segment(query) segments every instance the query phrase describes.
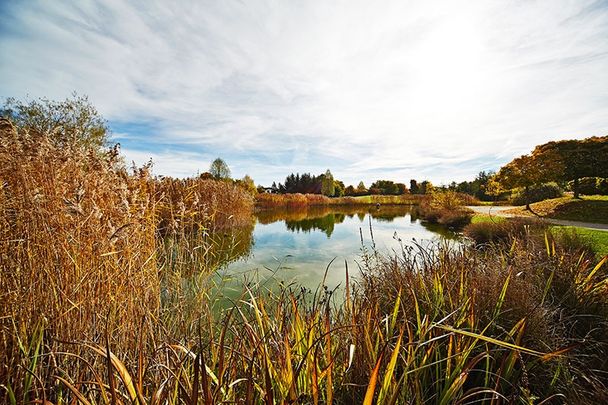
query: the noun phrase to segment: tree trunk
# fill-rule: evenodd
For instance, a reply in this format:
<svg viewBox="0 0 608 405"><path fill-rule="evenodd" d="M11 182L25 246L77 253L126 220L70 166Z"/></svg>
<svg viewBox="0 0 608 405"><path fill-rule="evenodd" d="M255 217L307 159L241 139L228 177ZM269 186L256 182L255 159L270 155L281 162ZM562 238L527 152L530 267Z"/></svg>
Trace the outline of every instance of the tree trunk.
<svg viewBox="0 0 608 405"><path fill-rule="evenodd" d="M529 186L525 186L525 196L526 206L526 210L531 211L530 203L529 202Z"/></svg>
<svg viewBox="0 0 608 405"><path fill-rule="evenodd" d="M575 178L573 184L574 199L575 198L580 198L579 195L579 179L577 178Z"/></svg>

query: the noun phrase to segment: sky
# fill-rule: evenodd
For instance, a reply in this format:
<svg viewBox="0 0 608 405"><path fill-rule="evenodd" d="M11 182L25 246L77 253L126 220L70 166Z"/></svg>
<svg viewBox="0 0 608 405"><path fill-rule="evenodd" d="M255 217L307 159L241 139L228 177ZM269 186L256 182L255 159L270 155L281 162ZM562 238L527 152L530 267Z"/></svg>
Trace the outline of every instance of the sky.
<svg viewBox="0 0 608 405"><path fill-rule="evenodd" d="M152 158L155 174L185 177L206 171L217 156L225 159L236 179L248 174L259 184L269 185L292 172L319 174L329 170L347 185L386 179L407 183L413 178L440 184L473 179L480 170L493 170L546 141L608 134L608 1L565 0L327 1L115 1L0 1L0 97L64 99L74 92L87 96L108 121L114 142L119 142L127 161L142 164Z"/></svg>

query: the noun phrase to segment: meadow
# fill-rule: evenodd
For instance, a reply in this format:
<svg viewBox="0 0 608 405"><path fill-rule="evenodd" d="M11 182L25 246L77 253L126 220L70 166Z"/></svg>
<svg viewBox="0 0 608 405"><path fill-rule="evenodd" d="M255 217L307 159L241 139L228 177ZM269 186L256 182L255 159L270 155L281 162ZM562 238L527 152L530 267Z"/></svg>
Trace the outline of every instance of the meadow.
<svg viewBox="0 0 608 405"><path fill-rule="evenodd" d="M508 221L508 228L490 231L482 241L474 238L458 247L440 243L432 247L404 243L400 252L362 251L359 269L344 267L344 282L339 289L329 289L322 279L314 292L293 284L270 289L252 279L244 280L238 298L227 298L213 273L227 258L221 245L239 242L218 238L226 229L246 229L251 226L254 198L234 183L219 180L152 178L147 167L126 170L117 148L100 153L82 146L57 146L44 134L18 130L7 120L0 121L0 267L0 401L7 403L82 404L115 403L161 404L272 403L434 403L600 403L608 401L608 258L598 258L586 242L533 221ZM462 203L452 194L425 203L430 211L460 210ZM309 196L268 196L266 206L290 206L289 199L308 205ZM486 230L503 223L481 222Z"/></svg>

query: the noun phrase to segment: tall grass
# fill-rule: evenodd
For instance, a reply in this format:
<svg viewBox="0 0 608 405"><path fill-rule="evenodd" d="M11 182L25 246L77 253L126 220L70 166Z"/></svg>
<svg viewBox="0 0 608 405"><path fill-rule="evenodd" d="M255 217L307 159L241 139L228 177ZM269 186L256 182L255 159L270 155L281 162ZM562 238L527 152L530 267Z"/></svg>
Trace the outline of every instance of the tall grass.
<svg viewBox="0 0 608 405"><path fill-rule="evenodd" d="M0 181L1 261L0 295L0 401L11 403L137 403L141 404L252 403L474 403L606 403L608 287L606 259L600 261L526 225L511 234L505 243L490 244L487 248L407 245L397 254L363 251L359 269L344 268L345 280L342 289L330 290L322 282L315 292L291 284L276 288L245 280L241 294L231 299L210 272L217 263L209 258L218 242L210 231L238 223L246 229L232 241L248 242L247 225L238 214L251 209L251 201L227 183L151 180L146 168L129 175L121 166L116 151L99 156L80 149L55 149L39 134L19 134L2 120ZM337 264L328 264L328 271L340 271Z"/></svg>
<svg viewBox="0 0 608 405"><path fill-rule="evenodd" d="M421 216L431 223L436 223L453 228L461 228L466 225L469 224L473 215L472 211L466 208L465 205L478 205L478 200L471 196L463 193L458 193L453 191L446 190L442 191L436 191L427 196L419 203L418 210Z"/></svg>
<svg viewBox="0 0 608 405"><path fill-rule="evenodd" d="M155 403L210 403L231 402L258 403L373 403L470 403L478 400L496 404L520 402L597 403L607 400L602 352L606 349L606 265L592 265L588 260L555 245L552 240L525 235L514 239L510 246L481 251L469 249L405 247L400 255L387 256L371 252L363 257L361 277L354 283L345 267L344 290L329 290L322 284L314 293L291 286L270 290L259 284L247 284L239 298L227 305L221 299L221 286L202 288L205 293L200 312L192 325L195 332L176 341L160 341L153 347L143 347L135 362L111 356L105 346L78 343L80 364L56 371L65 398L81 396L92 403L115 396L124 402ZM65 353L41 351L37 356L71 356L74 350ZM340 293L340 304L333 298Z"/></svg>
<svg viewBox="0 0 608 405"><path fill-rule="evenodd" d="M374 195L358 197L336 197L332 198L317 194L302 194L298 193L288 194L277 194L261 193L256 196L256 208L261 209L294 208L303 208L311 206L361 206L381 204L392 205L409 205L418 204L422 196L406 194L397 196L383 195Z"/></svg>
<svg viewBox="0 0 608 405"><path fill-rule="evenodd" d="M20 386L36 370L36 380L51 382L59 368L70 368L75 361L74 357L55 358L51 356L37 357L43 352L55 352L65 349L63 342L83 341L102 343L104 337L124 355L131 356L142 343L152 345L159 332L163 291L183 284L180 274L209 269L211 247L217 244L210 239L210 230L251 221L252 200L247 193L230 184L196 180L151 179L148 166L128 174L116 149L103 153L74 146L57 147L43 134L17 130L4 118L0 123L0 231L1 276L0 281L0 359L0 384L22 401L27 400L33 382ZM30 355L39 360L31 365ZM175 243L165 243L170 237ZM72 354L79 355L81 347Z"/></svg>

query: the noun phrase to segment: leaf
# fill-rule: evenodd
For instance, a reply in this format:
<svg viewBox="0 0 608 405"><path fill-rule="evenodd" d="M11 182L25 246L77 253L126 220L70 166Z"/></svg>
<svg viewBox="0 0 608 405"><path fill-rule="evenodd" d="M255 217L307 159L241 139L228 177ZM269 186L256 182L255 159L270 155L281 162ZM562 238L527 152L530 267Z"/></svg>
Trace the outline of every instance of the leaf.
<svg viewBox="0 0 608 405"><path fill-rule="evenodd" d="M372 372L364 400L362 405L373 405L373 399L378 378L380 368L383 357L383 351L379 357L375 366Z"/></svg>

